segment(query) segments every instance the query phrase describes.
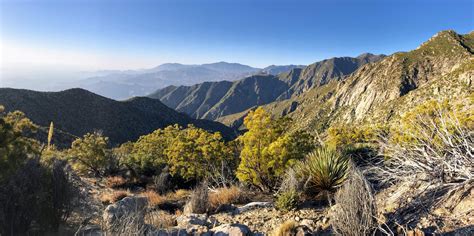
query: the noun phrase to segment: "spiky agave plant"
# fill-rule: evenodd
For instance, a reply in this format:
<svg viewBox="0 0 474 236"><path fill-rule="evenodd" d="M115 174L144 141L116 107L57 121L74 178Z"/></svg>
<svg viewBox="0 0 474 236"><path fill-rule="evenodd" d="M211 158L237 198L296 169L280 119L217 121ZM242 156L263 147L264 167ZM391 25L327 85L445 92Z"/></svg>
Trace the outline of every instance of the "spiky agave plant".
<svg viewBox="0 0 474 236"><path fill-rule="evenodd" d="M297 164L295 168L298 178L304 181L304 188L308 194L315 195L326 193L328 196L336 191L337 188L342 185L347 176L349 168L349 159L337 151L333 149L325 147L321 147L308 154L305 160Z"/></svg>

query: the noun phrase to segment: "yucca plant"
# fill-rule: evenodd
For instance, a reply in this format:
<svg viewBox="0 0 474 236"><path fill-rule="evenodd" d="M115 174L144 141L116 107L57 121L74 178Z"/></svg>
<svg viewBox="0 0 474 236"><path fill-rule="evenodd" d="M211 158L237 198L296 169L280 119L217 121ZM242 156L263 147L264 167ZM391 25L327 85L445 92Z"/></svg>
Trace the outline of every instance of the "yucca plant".
<svg viewBox="0 0 474 236"><path fill-rule="evenodd" d="M325 193L328 197L335 192L338 187L342 185L347 176L349 168L349 159L337 151L333 149L325 147L321 147L308 154L306 158L295 166L296 173L298 178L303 181L305 192L309 195L320 195Z"/></svg>

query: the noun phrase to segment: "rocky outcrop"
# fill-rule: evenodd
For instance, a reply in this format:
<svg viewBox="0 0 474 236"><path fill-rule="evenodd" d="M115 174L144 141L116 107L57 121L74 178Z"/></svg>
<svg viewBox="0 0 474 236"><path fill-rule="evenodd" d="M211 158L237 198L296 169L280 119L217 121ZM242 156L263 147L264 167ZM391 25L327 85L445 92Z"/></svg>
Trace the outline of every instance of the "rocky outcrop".
<svg viewBox="0 0 474 236"><path fill-rule="evenodd" d="M456 67L465 63L473 58L473 48L469 48L474 38L470 35L459 35L452 31L444 31L439 33L423 44L418 49L404 53L397 53L386 58L380 62L364 66L355 73L345 80L335 95L335 108L345 108L342 112L342 119L346 121L362 120L366 117L374 114L374 112L394 100L401 97L418 88L422 87L429 82L440 78L449 73Z"/></svg>

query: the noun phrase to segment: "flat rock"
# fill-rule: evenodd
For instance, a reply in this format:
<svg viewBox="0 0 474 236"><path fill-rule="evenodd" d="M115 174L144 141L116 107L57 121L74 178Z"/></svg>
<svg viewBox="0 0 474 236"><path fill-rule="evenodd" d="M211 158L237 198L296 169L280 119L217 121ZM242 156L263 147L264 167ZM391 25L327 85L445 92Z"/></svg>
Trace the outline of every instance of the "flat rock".
<svg viewBox="0 0 474 236"><path fill-rule="evenodd" d="M224 224L219 226L212 229L211 230L214 234L212 235L217 236L248 236L252 235L252 233L248 226L241 224Z"/></svg>
<svg viewBox="0 0 474 236"><path fill-rule="evenodd" d="M273 207L273 204L269 202L252 202L245 205L234 210L234 214L238 214L251 210L258 208L268 208Z"/></svg>

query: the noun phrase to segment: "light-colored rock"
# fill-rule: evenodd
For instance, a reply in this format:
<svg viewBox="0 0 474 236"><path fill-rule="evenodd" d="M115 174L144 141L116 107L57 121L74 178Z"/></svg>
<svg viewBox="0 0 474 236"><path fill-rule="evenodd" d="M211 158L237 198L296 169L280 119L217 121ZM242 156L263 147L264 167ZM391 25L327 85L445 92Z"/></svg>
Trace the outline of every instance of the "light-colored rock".
<svg viewBox="0 0 474 236"><path fill-rule="evenodd" d="M190 226L201 226L212 227L218 224L217 220L212 217L208 217L207 214L188 214L186 215L182 215L176 218L177 223L178 227L185 228L190 228Z"/></svg>
<svg viewBox="0 0 474 236"><path fill-rule="evenodd" d="M145 210L147 203L147 198L143 197L126 197L121 200L115 203L110 205L104 210L103 214L103 218L105 225L106 229L111 229L115 226L122 223L121 221L125 220L129 223L137 224L140 225L144 225L144 218Z"/></svg>
<svg viewBox="0 0 474 236"><path fill-rule="evenodd" d="M234 214L238 214L251 210L258 208L268 208L273 207L273 204L269 202L252 202L240 207L238 207L234 212Z"/></svg>
<svg viewBox="0 0 474 236"><path fill-rule="evenodd" d="M241 224L224 224L219 226L212 229L211 230L214 234L212 235L217 236L248 236L252 235L252 233L248 226Z"/></svg>
<svg viewBox="0 0 474 236"><path fill-rule="evenodd" d="M308 227L309 229L314 230L315 226L315 222L313 220L307 219L303 219L302 221L301 219L300 225Z"/></svg>
<svg viewBox="0 0 474 236"><path fill-rule="evenodd" d="M311 230L306 226L301 225L296 228L296 234L294 235L299 236L311 236L312 234L311 235Z"/></svg>

